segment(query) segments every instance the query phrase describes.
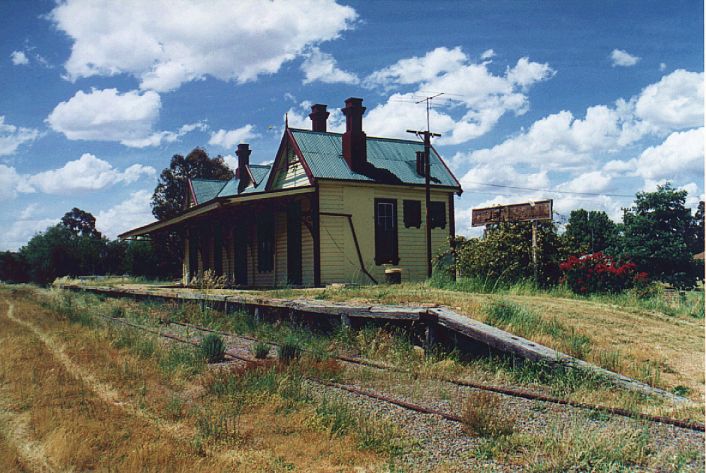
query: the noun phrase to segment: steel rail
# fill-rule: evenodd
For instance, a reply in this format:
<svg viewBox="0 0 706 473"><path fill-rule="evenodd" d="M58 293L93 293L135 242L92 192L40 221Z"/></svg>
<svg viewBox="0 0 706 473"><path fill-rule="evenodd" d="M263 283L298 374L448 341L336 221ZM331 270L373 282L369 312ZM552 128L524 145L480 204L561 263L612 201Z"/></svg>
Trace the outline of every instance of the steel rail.
<svg viewBox="0 0 706 473"><path fill-rule="evenodd" d="M310 377L304 378L313 383L346 391L358 395L395 405L410 410L425 414L440 416L445 419L458 423L463 423L461 417L446 412L433 409L409 402L351 386ZM119 318L100 316L106 319L116 322L119 322L134 328L182 343L194 346L199 346L199 343L170 334L132 323ZM223 357L255 364L259 364L258 360L253 359L234 354L226 351ZM217 331L207 330L213 332L218 333Z"/></svg>
<svg viewBox="0 0 706 473"><path fill-rule="evenodd" d="M596 405L549 396L525 390L508 388L445 377L437 377L436 379L452 384L524 399L534 400L601 412L613 415L665 424L696 431L704 432L706 427L703 423L681 420L663 416L659 416L630 411L626 409L615 407ZM369 360L342 355L333 356L340 361L401 373L410 373L410 371L396 366L376 362ZM213 329L189 323L173 321L167 322L203 331L214 333L225 336L236 337L252 341L260 341L275 346L280 346L276 342L260 340L256 338ZM442 413L436 412L436 414L449 418Z"/></svg>

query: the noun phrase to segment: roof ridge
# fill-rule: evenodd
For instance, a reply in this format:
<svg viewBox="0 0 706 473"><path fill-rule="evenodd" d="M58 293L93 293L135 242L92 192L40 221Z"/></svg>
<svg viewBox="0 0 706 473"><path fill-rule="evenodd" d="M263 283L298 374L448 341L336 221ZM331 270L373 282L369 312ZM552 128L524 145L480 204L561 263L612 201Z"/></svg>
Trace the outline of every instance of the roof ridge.
<svg viewBox="0 0 706 473"><path fill-rule="evenodd" d="M365 135L367 140L379 140L392 141L404 143L414 144L418 144L423 146L423 142L409 139L395 138L388 137L370 136ZM299 132L303 132L311 134L329 135L340 136L344 135L341 133L325 131L327 132L320 132L306 129L294 128L290 128L291 131Z"/></svg>
<svg viewBox="0 0 706 473"><path fill-rule="evenodd" d="M227 182L235 178L223 179L215 179L195 178L189 178L189 180L194 181L200 181L219 182Z"/></svg>

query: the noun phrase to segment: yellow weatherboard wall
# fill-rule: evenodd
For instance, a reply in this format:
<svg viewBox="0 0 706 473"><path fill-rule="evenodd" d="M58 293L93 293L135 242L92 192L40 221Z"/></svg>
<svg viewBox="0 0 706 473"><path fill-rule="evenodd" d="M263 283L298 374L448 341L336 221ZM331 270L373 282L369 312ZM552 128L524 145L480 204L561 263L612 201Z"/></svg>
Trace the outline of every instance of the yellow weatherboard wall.
<svg viewBox="0 0 706 473"><path fill-rule="evenodd" d="M402 268L402 281L423 280L427 275L426 250L426 236L424 220L425 212L425 190L421 187L333 182L320 182L320 212L351 214L361 252L367 271L380 282L384 282L384 271L388 265L375 265L375 246L374 201L377 198L397 199L398 248L399 264L394 267ZM336 283L357 283L368 284L372 282L361 270L352 233L345 217L321 215L321 284ZM448 197L452 190L432 190L431 200L444 202L446 211L446 227L432 229L432 256L449 246L449 214ZM422 225L418 228L412 227L406 228L404 223L403 200L416 200L421 202Z"/></svg>

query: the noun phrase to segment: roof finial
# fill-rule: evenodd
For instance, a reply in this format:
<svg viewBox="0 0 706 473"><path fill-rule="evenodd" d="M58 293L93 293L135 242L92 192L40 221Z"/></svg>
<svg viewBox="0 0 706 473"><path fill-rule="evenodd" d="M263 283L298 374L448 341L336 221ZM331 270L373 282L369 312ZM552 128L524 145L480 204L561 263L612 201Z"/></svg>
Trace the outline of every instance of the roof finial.
<svg viewBox="0 0 706 473"><path fill-rule="evenodd" d="M288 114L289 113L285 112L285 129L288 129Z"/></svg>

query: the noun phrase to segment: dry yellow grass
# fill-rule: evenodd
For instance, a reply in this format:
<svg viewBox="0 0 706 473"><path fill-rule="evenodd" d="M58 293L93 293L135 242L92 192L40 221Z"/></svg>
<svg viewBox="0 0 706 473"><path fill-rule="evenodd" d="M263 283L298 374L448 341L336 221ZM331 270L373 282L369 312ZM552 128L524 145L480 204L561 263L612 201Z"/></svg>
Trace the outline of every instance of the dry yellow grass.
<svg viewBox="0 0 706 473"><path fill-rule="evenodd" d="M151 359L141 359L128 351L110 347L105 331L69 323L31 301L11 296L10 291L1 291L0 299L0 470L5 471L181 471L285 471L291 468L301 471L324 471L351 470L357 467L374 469L385 461L370 451L358 451L353 439L347 436L335 438L305 421L311 414L304 409L289 415L273 415L277 400L267 400L244 413L240 420L243 430L236 438L195 444L195 437L198 407L217 408L220 401L199 395L198 380L180 379L166 376ZM168 402L175 396L185 400L185 407L176 420L169 412Z"/></svg>

